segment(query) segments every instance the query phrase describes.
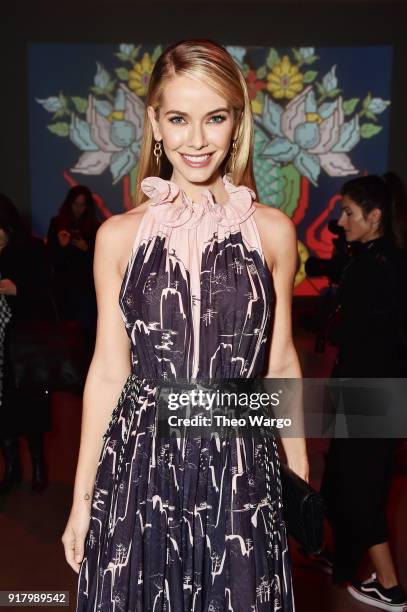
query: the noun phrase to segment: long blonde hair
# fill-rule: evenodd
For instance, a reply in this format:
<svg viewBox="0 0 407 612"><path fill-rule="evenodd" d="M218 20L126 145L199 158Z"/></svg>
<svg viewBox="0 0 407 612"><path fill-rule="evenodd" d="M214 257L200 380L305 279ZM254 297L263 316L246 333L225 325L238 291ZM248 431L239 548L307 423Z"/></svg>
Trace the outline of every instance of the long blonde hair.
<svg viewBox="0 0 407 612"><path fill-rule="evenodd" d="M155 141L151 123L147 114L147 107L152 106L158 113L166 83L176 75L188 76L202 81L227 100L233 106L235 121L239 122L233 171L230 166L231 158L231 148L220 168L221 173L229 172L233 185L245 185L256 191L256 187L253 169L253 120L249 95L244 75L229 53L221 45L206 39L192 39L176 43L167 48L156 61L151 76L145 104L144 126L140 153L136 191L136 205L142 203L146 198L141 189L141 181L148 176L158 176L168 180L172 172L172 167L163 150L159 167L153 155Z"/></svg>

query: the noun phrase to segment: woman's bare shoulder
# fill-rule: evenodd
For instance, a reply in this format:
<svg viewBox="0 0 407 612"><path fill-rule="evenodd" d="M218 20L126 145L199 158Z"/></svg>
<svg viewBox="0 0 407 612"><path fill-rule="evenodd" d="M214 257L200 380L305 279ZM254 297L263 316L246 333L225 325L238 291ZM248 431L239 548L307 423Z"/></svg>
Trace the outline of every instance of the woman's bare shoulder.
<svg viewBox="0 0 407 612"><path fill-rule="evenodd" d="M98 230L96 238L96 247L108 252L110 257L117 262L122 273L127 264L137 232L144 214L148 207L148 202L123 213L113 215L103 222Z"/></svg>
<svg viewBox="0 0 407 612"><path fill-rule="evenodd" d="M265 228L266 232L280 233L295 233L295 225L288 215L279 209L275 207L261 203L255 202L255 219L258 225Z"/></svg>
<svg viewBox="0 0 407 612"><path fill-rule="evenodd" d="M292 253L296 258L296 231L294 223L284 212L277 208L256 202L254 216L256 224L258 230L263 252L265 256L270 270L274 270L275 265L281 258L285 258Z"/></svg>

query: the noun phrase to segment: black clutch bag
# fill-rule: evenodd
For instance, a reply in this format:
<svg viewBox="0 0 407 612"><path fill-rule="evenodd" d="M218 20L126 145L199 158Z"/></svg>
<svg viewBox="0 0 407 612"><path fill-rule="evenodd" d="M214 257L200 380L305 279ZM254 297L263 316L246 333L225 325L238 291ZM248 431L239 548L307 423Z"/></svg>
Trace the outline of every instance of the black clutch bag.
<svg viewBox="0 0 407 612"><path fill-rule="evenodd" d="M305 550L309 554L319 554L323 547L323 516L324 506L322 498L310 485L296 474L285 464L281 464L280 467L284 516L288 532Z"/></svg>

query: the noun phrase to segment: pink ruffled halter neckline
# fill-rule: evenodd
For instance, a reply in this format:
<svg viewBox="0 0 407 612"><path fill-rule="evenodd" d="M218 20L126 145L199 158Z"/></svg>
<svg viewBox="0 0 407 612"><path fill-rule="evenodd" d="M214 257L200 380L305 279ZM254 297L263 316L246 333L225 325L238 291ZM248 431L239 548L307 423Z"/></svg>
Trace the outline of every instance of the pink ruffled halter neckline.
<svg viewBox="0 0 407 612"><path fill-rule="evenodd" d="M226 203L220 204L215 202L212 192L206 188L201 191L201 200L197 202L193 201L176 183L162 178L153 176L145 178L141 184L141 189L150 199L149 207L153 207L155 215L161 223L171 227L175 227L186 224L190 227L195 226L204 215L211 215L218 225L230 227L242 223L254 212L255 208L253 202L256 198L255 192L246 186L235 186L231 181L228 175L223 175L224 185L229 197ZM177 203L175 201L181 192L181 198Z"/></svg>

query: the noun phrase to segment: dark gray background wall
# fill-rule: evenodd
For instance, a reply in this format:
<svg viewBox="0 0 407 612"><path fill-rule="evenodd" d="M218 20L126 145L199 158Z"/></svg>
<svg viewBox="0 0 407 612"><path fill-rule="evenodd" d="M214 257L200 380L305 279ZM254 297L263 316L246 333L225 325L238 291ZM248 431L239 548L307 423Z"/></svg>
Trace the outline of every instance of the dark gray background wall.
<svg viewBox="0 0 407 612"><path fill-rule="evenodd" d="M318 2L273 1L209 0L192 0L183 3L172 0L165 3L156 1L140 2L125 0L101 0L97 3L91 0L62 0L50 2L35 1L29 2L3 2L0 11L0 125L0 191L10 196L22 211L29 215L29 175L28 120L26 82L26 50L28 42L103 42L144 41L148 43L170 43L183 38L208 37L224 44L241 44L273 46L304 46L394 44L395 56L392 87L390 167L407 181L407 157L405 153L407 140L407 2L387 2L367 0L360 2L322 0Z"/></svg>

